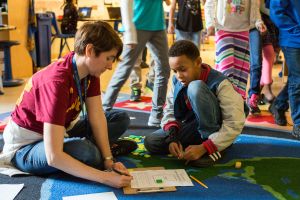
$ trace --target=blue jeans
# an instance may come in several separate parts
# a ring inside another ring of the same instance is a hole
[[[181,40],[189,40],[193,42],[198,48],[199,50],[200,48],[200,43],[201,35],[201,31],[195,32],[186,32],[176,29],[175,28],[176,40],[176,41]]]
[[[103,159],[99,150],[94,141],[92,137],[83,138],[89,135],[93,135],[90,133],[91,129],[86,129],[85,125],[84,120],[81,120],[75,124],[75,125],[69,132],[68,130],[69,138],[64,138],[64,145],[63,150],[68,154],[74,158],[88,165],[99,169],[103,169]],[[18,150],[13,158],[11,162],[14,166],[22,171],[31,173],[39,175],[43,175],[53,173],[59,170],[48,165],[46,157],[44,145],[44,141],[42,140],[35,143],[27,145]],[[109,140],[111,144],[118,139],[127,129],[129,125],[130,121],[129,116],[123,111],[113,110],[105,113],[108,125],[108,130]]]
[[[221,128],[222,121],[221,112],[218,101],[216,97],[207,86],[203,81],[197,80],[192,82],[188,85],[187,94],[188,98],[191,104],[192,109],[195,117],[186,122],[182,122],[182,126],[179,132],[179,140],[183,146],[185,148],[190,145],[200,144],[207,139],[209,135],[217,131]],[[168,132],[166,132],[162,129],[160,129],[145,138],[144,143],[148,151],[155,154],[166,154],[169,152],[168,147],[168,143],[165,141],[168,137]]]
[[[291,107],[291,116],[293,120],[294,126],[300,126],[300,48],[282,47],[282,49],[288,68],[288,83],[279,94],[274,102],[277,109],[288,110],[288,99]]]
[[[259,94],[260,92],[260,82],[262,70],[262,43],[261,36],[259,32],[256,28],[250,30],[249,35],[250,58],[250,86],[248,92],[248,97],[251,97],[252,94]]]

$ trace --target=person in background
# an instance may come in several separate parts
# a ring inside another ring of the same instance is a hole
[[[201,31],[203,28],[202,18],[201,13],[201,5],[200,0],[172,0],[170,9],[169,14],[168,34],[174,34],[174,28],[175,30],[176,38],[176,40],[180,40],[184,39],[192,41],[200,50]],[[178,3],[178,11],[176,19],[176,28],[175,28],[174,23],[175,14],[176,6]]]
[[[148,122],[148,126],[154,126],[159,127],[163,112],[163,107],[165,103],[168,81],[170,74],[170,70],[167,58],[168,47],[166,31],[165,30],[165,23],[163,5],[163,0],[122,0],[121,3],[122,23],[124,27],[124,50],[122,55],[122,59],[112,77],[103,98],[103,106],[105,110],[111,110],[117,98],[119,91],[129,77],[138,57],[142,53],[147,43],[147,48],[151,50],[151,54],[155,62],[154,72],[155,70],[155,76],[152,100],[152,110]]]
[[[63,11],[63,16],[61,24],[61,32],[64,34],[75,34],[77,30],[78,12],[76,7],[73,2],[73,0],[65,0],[64,4],[62,5],[64,6]]]
[[[244,103],[243,99],[234,89],[230,81],[224,75],[202,62],[198,47],[190,41],[186,40],[178,40],[170,47],[169,54],[169,60],[170,66],[174,73],[172,80],[172,87],[168,94],[167,101],[161,125],[162,128],[147,136],[144,141],[145,146],[148,151],[154,154],[166,154],[170,153],[179,159],[184,159],[193,166],[202,167],[210,166],[216,163],[222,156],[222,152],[232,144],[236,138],[242,131],[245,122]]]
[[[204,8],[205,10],[205,18],[208,35],[214,35],[216,28],[216,69],[226,75],[232,83],[236,91],[238,91],[245,100],[246,98],[246,89],[249,71],[249,31],[252,24],[255,24],[255,27],[262,32],[263,27],[263,23],[260,16],[258,0],[228,1],[230,0],[206,0]]]
[[[261,26],[261,30],[260,30],[255,27],[255,23],[254,19],[251,23],[249,34],[250,59],[250,84],[248,92],[247,104],[251,113],[254,114],[259,114],[261,111],[259,107],[258,106],[260,95],[261,87],[260,82],[262,75],[262,35],[266,33],[267,29],[264,23],[263,22]]]
[[[112,69],[112,63],[118,58],[122,51],[122,41],[110,25],[104,22],[100,22],[86,23],[80,27],[75,36],[75,52],[71,52],[62,58],[36,73],[29,79],[19,99],[3,134],[4,142],[3,152],[0,156],[0,163],[8,162],[21,171],[38,175],[44,175],[58,172],[59,170],[78,177],[119,188],[129,185],[132,179],[124,165],[120,162],[114,162],[113,153],[110,148],[127,129],[130,121],[129,117],[124,111],[111,111],[104,114],[100,95],[100,75],[106,71]],[[73,127],[71,122],[79,116],[81,110],[83,116]],[[123,146],[123,152],[128,153],[133,149]],[[115,152],[120,152],[121,148],[115,148]]]
[[[290,103],[291,109],[291,116],[294,124],[293,126],[292,135],[300,141],[300,2],[297,0],[270,0],[270,16],[272,20],[279,30],[279,43],[283,52],[287,64],[288,70],[288,82],[278,95],[269,108],[275,119],[283,121],[286,121],[284,112],[288,110]]]

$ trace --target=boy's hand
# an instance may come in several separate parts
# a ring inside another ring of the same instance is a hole
[[[178,140],[178,142],[171,142],[169,145],[169,151],[171,154],[179,159],[182,159],[183,157],[183,149],[181,144]]]
[[[200,145],[191,145],[186,148],[185,151],[183,158],[183,159],[188,160],[196,160],[202,157],[206,152],[206,150],[202,144]]]

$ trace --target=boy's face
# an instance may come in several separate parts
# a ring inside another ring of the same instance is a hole
[[[174,57],[169,57],[169,63],[172,70],[176,76],[179,81],[185,86],[189,86],[188,85],[191,81],[198,80],[200,76],[200,70],[201,58],[199,57],[195,60],[194,61],[190,59],[185,55],[180,55],[182,56]]]
[[[116,58],[117,52],[117,50],[116,49],[112,49],[112,50],[100,53],[96,58],[94,51],[92,53],[89,59],[88,65],[89,73],[90,75],[98,77],[104,72],[108,69],[109,70],[111,70],[112,69],[112,65]]]

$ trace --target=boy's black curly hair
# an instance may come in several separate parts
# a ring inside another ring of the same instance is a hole
[[[170,57],[178,57],[184,55],[193,61],[197,59],[200,55],[199,51],[197,47],[193,42],[186,40],[181,40],[177,41],[170,47],[168,55]]]

